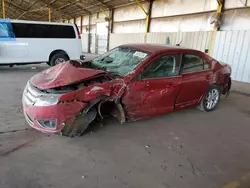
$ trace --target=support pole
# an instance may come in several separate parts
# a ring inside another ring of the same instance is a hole
[[[2,0],[2,16],[4,20],[6,18],[5,11],[5,0]]]
[[[81,19],[80,22],[80,31],[82,35],[83,32],[83,16],[81,16],[80,19]]]
[[[212,33],[210,44],[209,50],[209,54],[211,57],[213,53],[213,49],[215,40],[216,32],[217,32],[219,28],[216,26],[215,26]],[[216,17],[220,15],[222,11],[225,1],[226,0],[217,0],[218,6],[217,5]]]
[[[88,29],[88,53],[90,53],[91,45],[90,47],[91,43],[91,38],[92,40],[91,33],[91,27],[90,29],[91,25],[91,14],[89,14],[89,18]]]
[[[51,8],[49,6],[48,11],[48,21],[51,22]]]
[[[110,10],[109,8],[109,17],[108,28],[108,32],[107,45],[107,49],[109,52],[110,48],[110,36],[113,31],[113,11],[115,11],[111,8]]]
[[[146,32],[149,33],[150,31],[151,17],[152,10],[153,0],[149,0],[148,15],[147,13],[146,22]]]
[[[110,33],[113,33],[114,25],[114,9],[109,10],[112,12],[110,12],[111,14],[110,27]]]

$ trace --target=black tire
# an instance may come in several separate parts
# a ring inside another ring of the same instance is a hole
[[[208,112],[214,110],[218,105],[220,101],[220,93],[221,95],[220,87],[215,85],[211,86],[203,97],[198,107],[201,111],[203,111]],[[209,95],[212,96],[214,92],[214,96],[217,96],[215,97],[214,98],[214,99],[209,98]],[[208,104],[212,104],[211,106]],[[213,103],[208,103],[211,102]]]
[[[65,54],[58,53],[58,54],[53,55],[52,58],[51,58],[49,63],[47,63],[51,66],[54,66],[58,64],[60,63],[58,62],[62,63],[63,63],[63,60],[65,62],[69,60],[68,56]],[[61,62],[60,61],[61,59]]]

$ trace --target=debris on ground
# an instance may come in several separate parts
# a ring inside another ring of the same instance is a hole
[[[181,144],[182,145],[178,145],[177,148],[177,149],[182,148],[185,146]]]
[[[161,168],[164,170],[162,171],[166,171],[168,167],[165,165],[161,165]]]
[[[150,148],[150,145],[146,145],[145,147],[148,148]]]
[[[87,176],[85,175],[80,178],[84,179],[88,177]]]

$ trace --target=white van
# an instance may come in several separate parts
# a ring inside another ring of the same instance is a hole
[[[47,62],[51,67],[59,63],[66,61],[70,59],[84,59],[84,56],[82,56],[82,50],[81,37],[78,28],[75,24],[63,23],[44,22],[32,21],[16,20],[4,19],[0,19],[0,65],[6,65],[23,64],[36,63]]]

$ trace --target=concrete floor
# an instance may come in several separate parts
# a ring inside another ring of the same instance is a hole
[[[218,109],[207,114],[196,109],[185,110],[162,116],[121,125],[112,119],[108,120],[104,127],[97,125],[92,126],[86,134],[79,138],[72,139],[55,135],[49,136],[31,129],[27,125],[22,114],[21,99],[22,91],[27,81],[31,76],[47,67],[46,65],[33,65],[35,66],[5,67],[0,67],[0,188],[45,188],[49,187],[58,188],[80,188],[84,187],[91,188],[115,188],[119,187],[134,188],[213,188],[221,187],[228,188],[244,187],[249,188],[250,170],[250,95],[238,92],[232,93],[228,99],[222,99]]]

